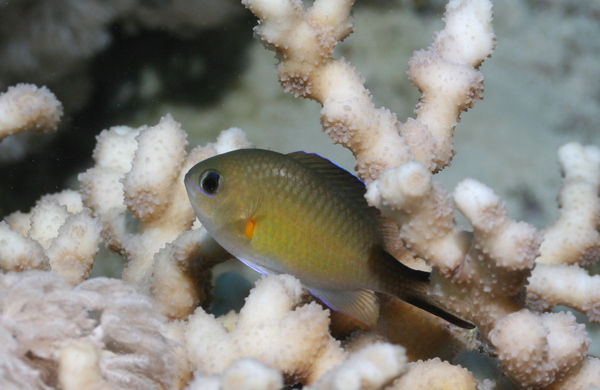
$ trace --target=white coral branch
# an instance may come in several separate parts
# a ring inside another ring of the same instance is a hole
[[[44,87],[39,88],[32,84],[18,84],[15,86],[9,87],[7,92],[0,94],[0,140],[8,136],[16,134],[23,131],[32,130],[39,132],[47,132],[55,130],[63,112],[62,105],[51,91]]]
[[[86,279],[89,275],[101,241],[101,226],[97,218],[92,217],[89,209],[83,207],[80,195],[76,191],[67,190],[60,193],[44,196],[28,214],[17,212],[7,217],[5,222],[0,222],[0,242],[6,243],[0,246],[0,269],[7,271],[33,269],[49,269],[67,279],[71,285],[76,285]]]
[[[312,383],[330,369],[344,360],[345,354],[338,342],[329,335],[329,323],[328,312],[314,302],[303,306],[299,306],[305,293],[299,281],[288,275],[264,277],[256,284],[239,315],[228,319],[229,328],[222,322],[200,308],[189,318],[184,342],[190,362],[204,375],[221,373],[236,360],[242,357],[251,357],[279,370],[290,383]]]

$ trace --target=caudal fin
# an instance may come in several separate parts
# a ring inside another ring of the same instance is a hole
[[[457,326],[467,329],[472,329],[476,326],[464,320],[463,320],[439,307],[431,296],[427,293],[430,287],[430,273],[413,269],[406,266],[394,258],[388,253],[384,251],[378,257],[374,271],[380,274],[382,278],[385,293],[396,296],[404,301],[439,317]]]
[[[451,314],[437,306],[420,298],[414,297],[409,297],[404,299],[406,302],[426,311],[443,319],[459,327],[466,329],[472,329],[476,326]]]

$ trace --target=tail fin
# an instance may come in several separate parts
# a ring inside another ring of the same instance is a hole
[[[393,295],[414,306],[424,310],[449,322],[457,326],[467,329],[472,329],[476,326],[464,320],[463,320],[439,307],[434,298],[426,294],[430,287],[430,273],[413,269],[403,264],[397,260],[388,253],[383,250],[383,254],[376,261],[376,267],[378,272],[382,278],[384,288],[382,292]]]
[[[476,326],[451,314],[432,303],[420,298],[414,297],[409,297],[407,298],[400,298],[408,303],[413,305],[428,312],[441,318],[457,326],[466,329],[472,329]]]

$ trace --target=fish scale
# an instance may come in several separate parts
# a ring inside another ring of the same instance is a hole
[[[340,277],[339,273],[351,271],[351,257],[346,264],[332,261],[336,254],[350,252],[347,248],[351,242],[356,242],[352,236],[346,236],[349,242],[332,242],[327,240],[327,231],[340,231],[345,225],[342,221],[348,213],[348,207],[342,202],[333,202],[321,185],[312,180],[303,179],[297,175],[291,177],[282,177],[278,175],[266,179],[273,182],[274,195],[282,202],[274,205],[269,210],[272,214],[270,223],[261,223],[262,211],[257,212],[257,232],[251,244],[255,250],[262,250],[270,257],[276,258],[283,262],[290,272],[302,279],[309,274],[317,261],[326,268],[327,281],[317,281],[319,285]],[[289,218],[289,214],[296,215],[294,219]],[[295,184],[292,191],[290,182]],[[332,216],[336,214],[341,216],[337,218]],[[312,243],[306,246],[306,242]]]
[[[406,267],[385,251],[385,234],[389,231],[378,211],[367,204],[364,198],[365,186],[355,177],[329,161],[317,155],[298,152],[286,155],[261,149],[243,149],[216,156],[200,162],[186,174],[185,183],[188,195],[199,220],[216,241],[234,256],[263,274],[291,274],[298,278],[310,291],[333,309],[346,313],[372,326],[378,317],[378,304],[374,291],[391,294],[460,326],[471,329],[472,325],[442,310],[427,292],[429,285],[429,274]]]

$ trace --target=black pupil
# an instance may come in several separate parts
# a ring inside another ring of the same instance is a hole
[[[201,186],[203,191],[204,191],[208,194],[212,194],[216,192],[219,186],[220,175],[216,172],[209,172],[204,175],[204,176],[201,181]]]

